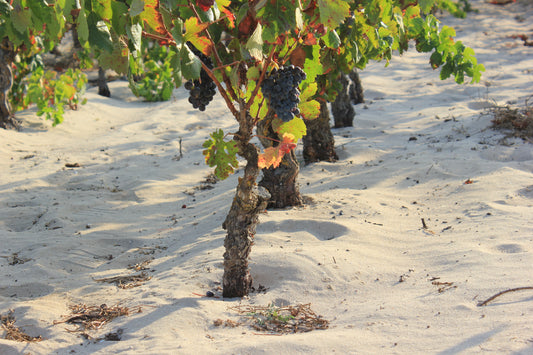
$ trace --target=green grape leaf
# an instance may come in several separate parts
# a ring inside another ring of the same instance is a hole
[[[338,25],[344,21],[344,19],[350,15],[350,7],[348,3],[342,0],[319,0],[317,1],[320,12],[320,22],[326,24],[327,27],[332,30],[338,27]]]
[[[264,41],[270,43],[276,43],[280,35],[296,27],[299,21],[298,16],[301,18],[301,13],[296,11],[298,2],[289,0],[278,0],[274,1],[260,1],[255,5],[256,15],[257,19],[263,24],[262,36]]]
[[[202,152],[205,157],[206,164],[210,167],[216,166],[214,173],[220,179],[225,179],[234,172],[234,168],[238,168],[238,162],[236,156],[238,152],[237,143],[233,140],[228,142],[224,141],[224,132],[220,129],[214,132],[209,136],[212,138],[203,143],[203,147],[207,148]]]
[[[130,15],[132,18],[141,14],[144,10],[144,0],[132,0],[129,10]]]
[[[81,43],[85,43],[88,41],[89,37],[89,31],[86,14],[84,10],[81,10],[77,18],[77,24],[78,39],[79,39]]]
[[[441,68],[440,77],[441,80],[444,80],[450,77],[453,72],[453,67],[451,63],[452,62],[446,62],[446,64]]]
[[[25,34],[28,29],[32,27],[31,16],[32,13],[30,9],[26,9],[21,6],[21,4],[16,4],[11,14],[12,24],[15,29],[21,34]]]
[[[89,41],[90,45],[104,50],[109,52],[113,51],[114,47],[109,30],[104,22],[99,20],[95,13],[91,13],[87,19],[87,22],[89,30]]]
[[[328,32],[328,33],[321,38],[324,42],[327,47],[336,49],[340,46],[341,42],[341,40],[337,32],[333,30],[329,31]]]
[[[479,82],[481,78],[482,72],[485,72],[485,68],[483,64],[477,64],[474,66],[472,78],[472,83],[479,83]]]
[[[262,60],[263,56],[263,48],[262,31],[262,27],[260,23],[258,23],[253,33],[249,38],[247,42],[245,47],[249,52],[252,57],[258,60]]]
[[[128,7],[125,3],[117,1],[112,1],[111,6],[112,4],[112,21],[111,23],[114,30],[118,35],[126,34],[126,27],[129,23],[128,18],[126,15],[128,11]]]
[[[433,52],[430,58],[430,63],[432,68],[435,69],[439,67],[442,63],[442,55],[440,52],[436,51],[434,52]]]
[[[99,15],[101,19],[107,22],[109,22],[112,18],[113,14],[112,7],[112,1],[110,0],[91,0],[92,10],[94,12],[98,15]]]
[[[307,76],[307,79],[303,82],[307,82],[311,83],[315,82],[317,75],[320,75],[324,73],[321,65],[320,64],[320,45],[313,45],[311,49],[312,51],[312,57],[308,56],[305,60],[303,69]]]
[[[133,45],[133,48],[139,53],[141,52],[142,38],[142,27],[140,23],[135,23],[130,26],[126,26],[126,31],[128,36],[130,40]]]
[[[429,13],[432,9],[436,2],[436,0],[419,0],[418,2],[424,14],[425,13]]]
[[[170,55],[171,54],[169,62],[172,69],[172,75],[174,82],[175,87],[180,87],[182,83],[181,61],[181,59],[179,55],[175,50],[173,46],[171,49]]]
[[[176,42],[176,46],[179,47],[184,43],[183,38],[183,21],[178,18],[173,20],[170,32],[175,42]]]
[[[129,67],[129,51],[125,48],[121,48],[120,46],[116,46],[111,52],[102,52],[98,59],[99,63],[103,68],[107,68],[112,69],[119,74],[127,74]]]
[[[199,78],[200,74],[202,68],[200,59],[191,51],[187,45],[183,45],[180,52],[181,68],[183,75],[186,79],[195,79]]]

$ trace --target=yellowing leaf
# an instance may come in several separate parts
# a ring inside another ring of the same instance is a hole
[[[316,82],[311,82],[313,83],[310,83],[304,87],[300,95],[300,100],[301,102],[305,102],[309,100],[309,98],[313,96],[316,93],[318,86]]]
[[[285,134],[292,134],[294,138],[294,141],[297,141],[306,135],[306,126],[304,121],[300,117],[296,117],[288,122],[284,122],[279,119],[273,120],[272,125],[273,130],[281,136]]]
[[[315,100],[311,100],[306,102],[300,103],[299,107],[301,114],[302,115],[304,119],[309,120],[315,119],[319,117],[320,113],[320,104],[319,102]]]
[[[186,20],[184,25],[186,33],[185,32],[184,41],[189,41],[199,50],[205,54],[209,56],[209,50],[211,43],[207,37],[203,37],[198,34],[203,31],[208,27],[208,23],[200,23],[196,17],[191,17]]]
[[[164,24],[163,18],[159,10],[159,0],[144,0],[144,9],[140,15],[143,20],[156,32],[161,35],[166,36],[168,32]]]
[[[300,98],[301,102],[298,107],[299,107],[302,117],[307,120],[317,119],[320,113],[320,104],[318,101],[309,99],[316,94],[317,88],[317,84],[314,82],[307,84],[307,82],[301,93]]]

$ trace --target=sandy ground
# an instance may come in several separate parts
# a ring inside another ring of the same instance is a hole
[[[67,112],[64,124],[55,127],[35,116],[35,109],[18,114],[25,124],[22,132],[0,131],[0,315],[12,309],[18,326],[31,336],[42,335],[42,342],[24,343],[0,339],[0,354],[207,354],[324,354],[335,353],[362,354],[533,354],[533,289],[506,293],[482,308],[477,304],[502,290],[533,286],[533,145],[489,128],[492,120],[486,109],[495,104],[521,105],[533,92],[533,50],[511,34],[533,35],[533,6],[524,2],[498,6],[472,0],[472,6],[480,11],[463,20],[444,16],[443,21],[455,27],[458,38],[474,49],[487,70],[480,84],[458,86],[450,80],[442,82],[428,64],[428,56],[411,51],[384,68],[382,63],[373,63],[361,74],[367,103],[356,107],[355,127],[334,130],[340,161],[302,166],[299,179],[302,193],[314,201],[303,207],[263,213],[250,259],[255,288],[266,288],[241,300],[202,296],[208,291],[220,296],[224,231],[220,228],[232,200],[238,174],[204,189],[210,170],[203,162],[201,143],[218,127],[230,132],[236,128],[220,97],[202,114],[188,105],[184,88],[176,90],[171,102],[145,103],[133,98],[124,82],[111,83],[112,98],[99,97],[92,88],[87,95],[88,103],[76,112]],[[288,335],[266,335],[246,325],[231,327],[214,325],[215,319],[243,321],[233,305],[265,306],[272,303],[279,306],[311,303],[311,309],[329,321],[329,329]],[[69,331],[77,326],[53,323],[70,314],[69,306],[76,304],[140,307],[143,312],[117,318],[97,330],[86,331],[90,339]],[[140,274],[129,267],[144,262],[150,279],[126,290],[94,279]],[[121,332],[120,342],[101,339],[109,332]]]

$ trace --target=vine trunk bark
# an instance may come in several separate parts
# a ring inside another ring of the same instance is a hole
[[[350,83],[347,76],[342,72],[339,77],[339,81],[342,83],[342,88],[339,92],[335,100],[331,104],[332,113],[334,120],[334,127],[337,128],[348,127],[352,127],[355,115],[355,111],[352,104],[350,97]]]
[[[306,121],[307,133],[303,138],[303,142],[304,146],[303,153],[304,160],[306,164],[319,161],[324,161],[333,162],[339,160],[335,150],[333,133],[331,131],[329,110],[325,101],[320,101],[320,114],[317,119]]]
[[[363,87],[357,70],[354,68],[348,75],[351,81],[351,83],[349,87],[349,95],[352,102],[352,104],[356,105],[365,102],[364,97],[363,91]]]
[[[243,104],[241,106],[240,129],[234,137],[239,147],[239,155],[245,158],[247,162],[244,172],[244,176],[240,178],[230,210],[223,224],[223,228],[227,231],[224,244],[225,248],[224,259],[223,292],[223,297],[229,298],[246,296],[250,292],[253,281],[249,270],[248,259],[253,243],[258,222],[258,214],[266,208],[270,195],[265,188],[257,186],[256,181],[259,175],[258,160],[258,148],[250,142],[253,127],[251,119],[247,113],[242,111]]]
[[[263,176],[258,185],[267,189],[271,195],[271,199],[268,203],[267,208],[283,208],[293,206],[299,206],[303,205],[303,200],[299,190],[298,184],[296,180],[299,172],[299,166],[293,149],[289,154],[285,154],[280,164],[277,168],[262,169]],[[272,121],[274,114],[272,113],[259,122],[257,128],[259,138],[264,148],[275,146],[279,144],[275,140],[279,140],[279,136],[272,129]]]
[[[18,121],[14,118],[8,98],[9,92],[13,84],[13,75],[11,69],[11,65],[14,58],[13,45],[5,38],[0,45],[0,128],[7,129],[18,129],[20,125]]]

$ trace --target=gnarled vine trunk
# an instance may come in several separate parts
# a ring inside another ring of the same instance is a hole
[[[363,91],[363,87],[357,70],[354,67],[351,72],[348,75],[351,81],[349,88],[349,95],[352,102],[352,104],[356,105],[365,102],[364,97]]]
[[[306,121],[307,133],[303,138],[304,147],[303,152],[304,160],[306,164],[319,161],[326,161],[333,162],[338,160],[334,145],[334,138],[330,126],[330,117],[326,101],[320,101],[320,113],[319,117],[313,120]]]
[[[335,101],[331,105],[332,113],[334,120],[334,128],[352,127],[356,113],[353,106],[364,102],[363,89],[359,75],[355,68],[347,75],[341,73],[339,79],[343,86],[343,88],[339,93]]]
[[[347,77],[344,73],[340,73],[339,80],[342,84],[342,88],[339,92],[334,102],[331,103],[332,114],[334,119],[334,127],[336,128],[349,127],[353,126],[353,123],[355,115],[355,111],[352,104],[350,97],[350,89],[351,85]]]
[[[105,70],[100,66],[99,65],[98,74],[98,78],[97,82],[98,86],[98,95],[108,97],[112,96],[111,95],[110,90],[107,84],[107,78],[106,80]]]
[[[299,167],[294,150],[291,150],[291,152],[284,155],[280,164],[277,168],[270,167],[262,170],[264,176],[258,184],[266,189],[271,193],[271,198],[266,208],[282,208],[292,206],[301,206],[303,202],[296,179],[299,172]],[[259,122],[257,126],[258,136],[264,148],[275,146],[278,144],[275,140],[279,140],[279,136],[273,130],[271,125],[274,114],[272,113]]]
[[[1,42],[0,49],[0,128],[9,129],[19,129],[19,122],[14,117],[11,111],[11,106],[8,99],[8,95],[13,83],[13,75],[11,69],[11,64],[14,58],[13,46],[6,38]]]
[[[243,297],[250,292],[252,285],[252,278],[249,271],[248,259],[255,236],[256,226],[258,222],[258,214],[265,209],[270,198],[268,191],[262,187],[258,187],[256,183],[260,170],[258,166],[258,148],[250,142],[252,131],[251,118],[245,113],[241,112],[240,125],[239,131],[234,137],[239,147],[239,155],[245,158],[247,162],[244,172],[244,176],[240,178],[230,210],[223,224],[223,228],[227,231],[224,244],[225,248],[224,259],[223,292],[223,297]]]

